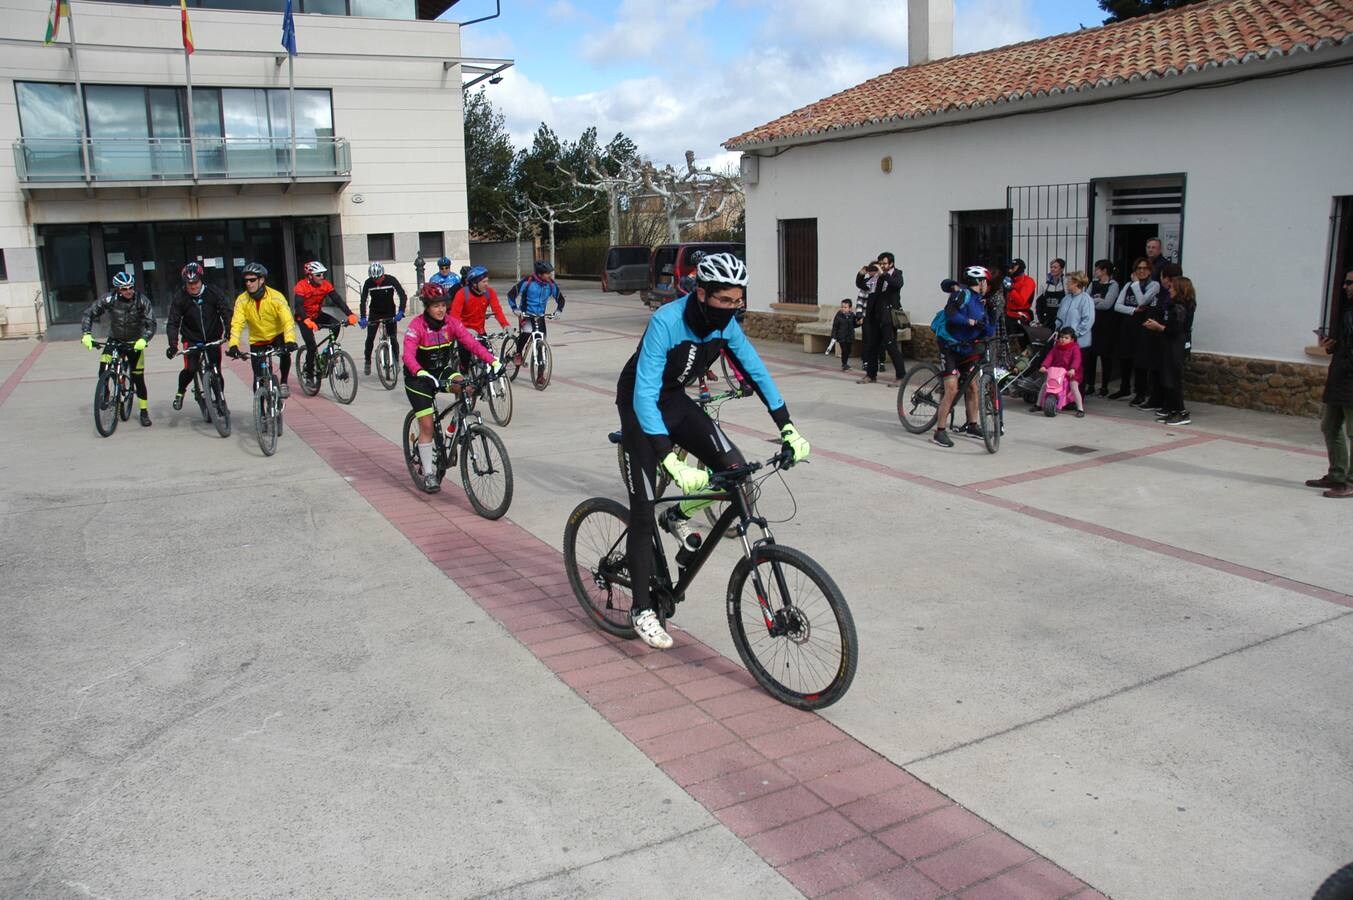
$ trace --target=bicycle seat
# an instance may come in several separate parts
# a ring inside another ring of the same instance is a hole
[[[608,440],[614,444],[621,444],[623,437],[622,431],[613,431],[608,434]]]

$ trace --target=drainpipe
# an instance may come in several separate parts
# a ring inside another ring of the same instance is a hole
[[[491,15],[482,17],[459,23],[459,27],[463,28],[469,25],[497,18],[500,15],[501,9],[500,10],[501,0],[495,0],[495,13]]]

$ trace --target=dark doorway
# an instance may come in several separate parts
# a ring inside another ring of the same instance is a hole
[[[952,245],[951,274],[956,274],[966,267],[972,265],[982,265],[995,269],[1004,269],[1009,259],[1012,235],[1011,222],[1012,211],[1007,209],[956,211],[951,214]]]
[[[156,223],[155,228],[155,255],[159,266],[152,280],[157,282],[157,289],[165,296],[170,296],[180,283],[180,271],[188,261],[197,261],[203,268],[205,281],[229,295],[230,291],[228,261],[226,250],[226,223],[222,221]]]
[[[1125,283],[1132,277],[1132,264],[1137,258],[1146,256],[1145,247],[1148,240],[1158,236],[1159,227],[1155,224],[1118,224],[1111,227],[1111,253],[1110,257],[1114,264],[1117,277]]]
[[[803,219],[779,220],[780,278],[779,301],[787,303],[818,304],[818,264],[817,219]]]

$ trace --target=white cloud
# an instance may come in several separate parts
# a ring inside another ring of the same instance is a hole
[[[623,0],[614,19],[579,50],[586,59],[610,63],[648,58],[650,74],[620,79],[601,89],[561,97],[513,67],[489,96],[504,113],[516,146],[527,147],[540,122],[547,122],[563,140],[575,140],[587,126],[595,126],[603,143],[622,131],[657,163],[681,164],[685,150],[692,149],[701,162],[721,169],[737,160],[719,145],[724,140],[901,65],[906,57],[906,5],[898,0],[868,0],[848,5],[835,0],[744,0],[728,4],[742,10],[765,10],[765,16],[752,33],[731,36],[736,55],[719,52],[717,64],[703,65],[672,49],[690,45],[692,29],[711,27],[718,14],[703,16],[716,0],[697,0],[669,5],[663,0]],[[959,4],[955,12],[955,52],[963,53],[1027,39],[1036,35],[1029,0],[972,0]],[[476,51],[487,55],[485,42],[476,39]]]

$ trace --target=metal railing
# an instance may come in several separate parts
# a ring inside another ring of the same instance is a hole
[[[85,182],[102,183],[203,180],[208,181],[345,176],[350,174],[350,149],[345,137],[309,137],[297,140],[293,172],[290,138],[231,138],[199,137],[190,138],[21,138],[12,144],[19,183]]]

